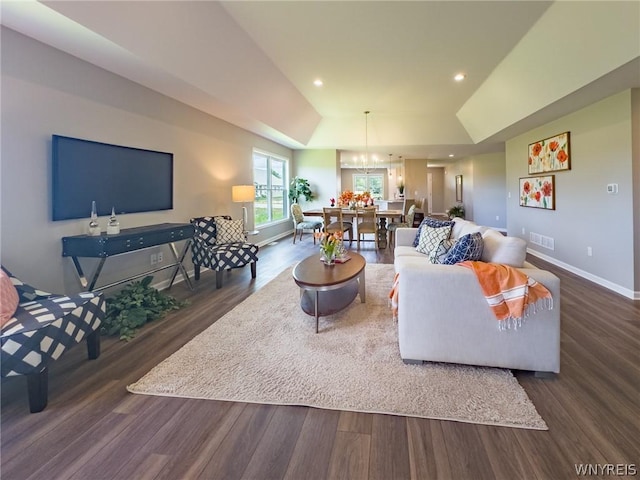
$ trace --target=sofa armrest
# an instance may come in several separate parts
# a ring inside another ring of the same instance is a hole
[[[413,242],[417,233],[418,228],[397,228],[395,235],[395,246],[413,246]]]

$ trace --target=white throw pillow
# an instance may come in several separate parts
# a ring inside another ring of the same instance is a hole
[[[245,243],[245,238],[243,230],[243,220],[238,220],[216,219],[217,233],[217,243]]]
[[[495,230],[490,229],[483,233],[484,246],[481,258],[482,261],[490,263],[496,263],[508,265],[514,267],[523,267],[526,257],[526,241],[517,237],[511,237],[505,236]]]
[[[426,255],[430,254],[432,250],[436,249],[442,241],[448,239],[451,231],[451,226],[434,227],[426,226],[426,225],[421,229],[418,244],[416,247],[417,251]]]

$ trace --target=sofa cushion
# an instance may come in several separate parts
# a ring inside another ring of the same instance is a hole
[[[397,258],[404,257],[425,258],[424,254],[418,252],[415,247],[409,246],[396,246],[394,250],[394,257]]]
[[[0,328],[4,326],[13,316],[18,306],[19,300],[19,296],[17,291],[11,280],[4,270],[0,270]]]
[[[243,228],[243,220],[229,220],[221,218],[216,220],[217,226],[217,243],[245,243],[245,238]]]
[[[517,237],[511,237],[505,236],[495,230],[489,229],[483,233],[484,246],[481,258],[483,262],[504,264],[514,267],[523,268],[526,256],[526,241]]]
[[[416,233],[416,236],[413,243],[413,247],[417,247],[419,242],[420,236],[423,226],[427,226],[435,228],[447,226],[453,226],[453,221],[445,221],[439,220],[429,217],[425,217],[420,224]]]
[[[442,240],[438,246],[430,252],[429,257],[430,263],[435,264],[442,264],[448,253],[453,246],[457,241],[453,239],[446,239]]]
[[[426,225],[421,229],[418,245],[417,245],[415,250],[428,256],[432,250],[436,249],[442,241],[449,238],[451,227],[450,225],[447,226],[433,227]]]
[[[464,261],[477,261],[481,259],[483,248],[483,240],[480,232],[476,232],[474,233],[466,234],[459,238],[446,255],[442,263],[448,265],[452,265]]]
[[[457,217],[453,219],[454,224],[452,228],[451,237],[455,239],[460,238],[465,235],[478,232],[482,233],[488,229],[488,227],[480,226],[473,222]]]

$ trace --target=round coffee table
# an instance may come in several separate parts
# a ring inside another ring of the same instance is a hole
[[[359,253],[349,252],[348,256],[352,258],[344,263],[339,263],[329,266],[321,262],[319,254],[313,255],[298,263],[293,270],[293,278],[301,290],[300,301],[302,310],[309,315],[315,316],[316,322],[316,333],[318,333],[319,317],[336,313],[352,303],[358,293],[362,303],[365,303],[365,269],[366,261]]]

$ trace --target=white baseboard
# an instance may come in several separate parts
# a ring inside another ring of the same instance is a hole
[[[527,253],[532,255],[577,275],[601,286],[633,300],[640,300],[640,292],[626,288],[590,273],[546,255],[540,252],[527,248]]]

